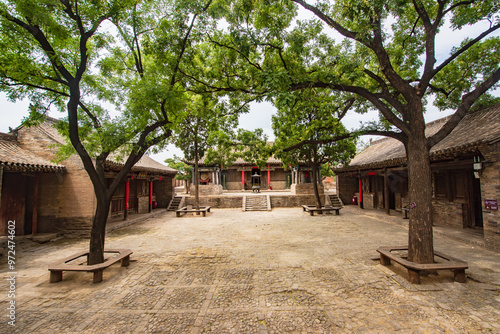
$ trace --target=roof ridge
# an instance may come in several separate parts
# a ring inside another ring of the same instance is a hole
[[[14,134],[10,133],[6,133],[0,132],[0,140],[12,141],[16,141],[17,139],[17,138]]]

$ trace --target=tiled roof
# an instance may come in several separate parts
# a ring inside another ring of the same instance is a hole
[[[491,142],[500,138],[500,103],[491,107],[468,113],[451,133],[445,138],[431,149],[431,160],[436,160],[440,158],[473,150],[476,150],[479,144]],[[343,171],[391,166],[406,163],[406,154],[404,146],[400,141],[392,138],[385,138],[373,142],[370,146],[354,157],[348,167],[340,168],[337,171]],[[430,136],[436,133],[445,123],[449,118],[449,116],[426,124],[426,136]]]
[[[239,158],[235,160],[235,162],[231,165],[234,166],[240,166],[244,165],[247,166],[252,165],[256,165],[248,162],[243,159],[244,158]],[[274,157],[274,155],[267,159],[266,164],[273,165],[282,165],[282,161],[281,160]],[[203,156],[199,161],[199,165],[201,166],[205,166],[205,160],[206,156]],[[190,160],[184,159],[183,161],[186,163],[190,165],[194,165],[194,160]],[[274,145],[274,141],[269,141],[266,143],[273,145]]]
[[[252,163],[250,163],[241,158],[239,158],[235,160],[235,162],[230,166],[239,166],[246,165],[244,166],[255,165]],[[273,156],[269,158],[268,158],[266,162],[266,164],[278,165],[282,165],[282,161]],[[202,157],[199,161],[199,166],[211,166],[209,165],[205,164],[205,157]],[[194,161],[184,159],[183,161],[188,164],[194,166]]]
[[[138,170],[158,171],[161,172],[169,174],[176,174],[177,170],[174,169],[164,165],[151,158],[148,156],[144,155],[136,164],[132,169],[133,170],[137,169]]]
[[[156,161],[148,156],[144,155],[132,168],[132,171],[141,171],[160,172],[164,174],[174,174],[178,171],[162,164]],[[60,134],[54,126],[54,124],[60,120],[54,119],[56,118],[47,117],[45,122],[42,123],[39,127],[40,130],[57,142],[61,144],[66,144],[64,137]],[[120,168],[124,165],[116,159],[110,158],[108,162],[109,164],[114,165]]]
[[[36,154],[21,147],[17,141],[14,135],[1,133],[0,136],[0,164],[5,170],[27,172],[61,172],[65,170],[65,166],[53,163],[37,155]]]
[[[149,172],[163,174],[176,174],[177,170],[173,169],[160,163],[148,156],[144,155],[131,169],[132,172]],[[107,159],[106,164],[113,169],[121,169],[125,162],[118,162],[118,159]]]
[[[149,157],[144,155],[134,166],[131,170],[138,172],[143,171],[147,172],[147,171],[165,174],[173,174],[177,173],[177,171],[158,162]],[[58,131],[54,126],[59,120],[51,117],[47,116],[44,122],[43,122],[37,126],[37,130],[42,132],[57,143],[63,145],[67,144],[65,139]],[[116,168],[120,168],[124,165],[117,159],[110,158],[107,162],[109,166],[112,166]],[[22,127],[21,125],[17,130]]]

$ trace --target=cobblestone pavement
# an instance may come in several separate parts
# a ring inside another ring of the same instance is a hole
[[[271,212],[243,212],[231,209],[215,209],[207,218],[191,216],[177,218],[170,213],[109,233],[106,246],[110,248],[131,248],[134,253],[129,267],[113,266],[104,271],[104,282],[93,285],[91,273],[65,272],[63,282],[49,283],[48,264],[87,248],[87,241],[62,240],[17,252],[16,333],[316,333],[500,333],[500,259],[498,254],[439,235],[435,236],[435,249],[470,262],[465,284],[455,283],[450,271],[424,277],[421,285],[412,285],[406,281],[404,272],[394,266],[384,267],[379,264],[375,250],[378,246],[407,244],[407,222],[400,217],[388,217],[380,213],[366,214],[356,208],[346,206],[339,215],[309,216],[299,208],[275,209]],[[14,332],[7,324],[7,266],[3,263],[0,267],[3,276],[0,305],[4,313],[0,332]]]

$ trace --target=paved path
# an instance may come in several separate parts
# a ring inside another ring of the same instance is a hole
[[[438,234],[435,238],[436,249],[470,262],[466,284],[454,283],[450,272],[424,278],[422,285],[411,285],[391,267],[383,267],[375,259],[377,246],[405,244],[407,237],[406,221],[371,211],[370,216],[355,208],[345,207],[340,216],[332,215],[311,217],[299,208],[275,209],[271,212],[243,212],[231,209],[215,209],[207,218],[188,216],[177,218],[170,213],[109,233],[107,239],[107,248],[131,248],[134,252],[129,268],[113,266],[105,271],[103,283],[93,284],[91,273],[65,273],[63,282],[50,284],[47,264],[86,248],[88,242],[63,240],[22,251],[17,257],[16,328],[18,333],[298,333],[465,333],[500,332],[500,255]],[[7,307],[6,264],[1,264],[2,276],[0,307],[3,313],[0,331],[9,333],[6,323]]]

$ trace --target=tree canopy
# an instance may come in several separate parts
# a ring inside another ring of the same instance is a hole
[[[290,165],[294,166],[305,165],[312,167],[313,177],[313,184],[317,208],[322,207],[318,189],[320,167],[324,164],[347,164],[354,155],[356,150],[356,139],[348,137],[347,131],[340,121],[340,119],[344,113],[344,107],[336,105],[338,98],[325,89],[308,89],[294,92],[295,99],[277,100],[278,111],[276,116],[273,116],[273,127],[276,138],[275,144],[273,148],[277,157],[281,159],[286,166]],[[336,140],[343,136],[347,137],[342,140]]]
[[[0,37],[0,87],[13,100],[23,98],[31,99],[33,112],[43,113],[52,105],[66,113],[68,122],[61,124],[61,130],[67,134],[72,146],[79,156],[94,186],[97,203],[91,234],[89,264],[103,262],[105,228],[111,198],[131,168],[150,147],[164,144],[178,120],[177,113],[184,108],[187,98],[186,92],[189,84],[179,70],[189,63],[205,32],[215,27],[215,21],[207,12],[212,2],[180,1],[171,0],[79,1],[58,0],[38,1],[12,0],[0,2],[0,26],[2,30]],[[111,183],[107,182],[104,171],[105,160],[123,158],[124,166]],[[112,103],[116,106],[115,115],[106,109],[103,102]]]
[[[422,0],[404,1],[396,0],[315,2],[303,0],[283,1],[242,1],[235,1],[227,18],[230,25],[228,33],[214,36],[214,44],[221,46],[213,55],[227,61],[223,69],[226,79],[222,82],[206,79],[207,87],[213,91],[229,91],[241,89],[242,82],[248,83],[252,93],[265,95],[274,100],[292,99],[295,91],[314,88],[327,89],[342,93],[346,106],[354,98],[351,109],[361,113],[371,109],[380,112],[380,122],[361,129],[358,133],[383,135],[399,139],[405,146],[408,160],[410,200],[416,204],[410,212],[409,259],[422,263],[433,262],[431,183],[429,150],[451,132],[471,108],[495,102],[490,90],[497,88],[500,79],[499,54],[500,39],[497,32],[500,27],[500,9],[497,1]],[[480,32],[463,40],[458,40],[447,56],[441,57],[437,53],[437,36],[448,24],[451,30],[467,29],[480,22],[486,22]],[[433,135],[426,137],[424,115],[427,104],[431,99],[439,109],[451,108],[454,112],[445,125]],[[297,5],[311,13],[314,18],[294,22]]]

